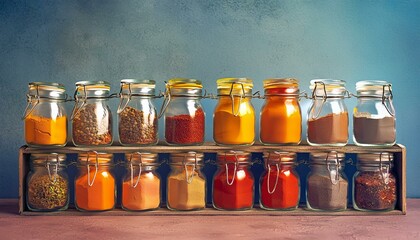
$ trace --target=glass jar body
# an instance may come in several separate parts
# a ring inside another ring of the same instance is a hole
[[[32,105],[36,104],[32,111],[26,116],[24,121],[25,125],[25,137],[26,143],[30,146],[38,147],[53,146],[65,146],[67,141],[67,115],[64,106],[64,102],[59,100],[45,99],[39,99],[38,103],[35,102],[38,100],[32,100]]]
[[[170,100],[165,112],[165,139],[168,144],[173,145],[200,145],[204,143],[205,123],[205,113],[203,110],[199,97],[190,97],[172,96],[172,99]]]
[[[171,210],[187,211],[204,209],[206,205],[206,178],[198,168],[193,165],[175,164],[171,164],[171,171],[168,176],[167,183],[167,208]]]
[[[278,95],[276,96],[266,96],[265,103],[261,109],[260,120],[260,140],[263,144],[270,145],[296,145],[300,143],[301,139],[301,125],[302,117],[299,102],[297,97],[290,97]],[[273,89],[269,90],[273,92]]]
[[[213,138],[217,145],[252,145],[255,140],[255,111],[250,97],[241,97],[237,96],[233,97],[233,102],[231,96],[220,96],[218,103],[214,111],[213,120]]]
[[[151,97],[143,96],[131,96],[131,98],[126,105],[118,115],[119,140],[121,144],[126,146],[147,145],[153,145],[157,144],[158,140],[158,122],[156,110],[151,100]]]
[[[159,208],[160,204],[161,195],[160,190],[160,176],[156,172],[156,168],[151,166],[143,166],[141,167],[137,165],[132,168],[129,165],[126,169],[126,174],[123,180],[122,187],[122,208],[129,211],[138,211],[153,210]]]
[[[360,96],[357,101],[357,105],[354,109],[353,120],[353,139],[356,145],[370,147],[368,146],[388,147],[394,145],[396,141],[396,129],[395,125],[396,121],[394,116],[390,114],[380,98],[373,98]],[[387,103],[392,105],[392,102]]]
[[[300,194],[300,183],[299,176],[295,170],[293,164],[282,164],[277,167],[276,165],[270,164],[265,171],[261,176],[260,181],[260,204],[261,208],[268,210],[293,210],[297,208],[299,204]]]
[[[86,103],[81,105],[77,108],[73,117],[72,124],[72,139],[75,146],[107,146],[111,145],[113,140],[112,133],[112,114],[110,109],[107,103],[108,100],[105,98],[95,98],[91,99],[86,99]],[[77,105],[81,103],[76,102]]]
[[[96,168],[95,164],[91,164],[87,166],[83,165],[78,167],[78,174],[75,179],[75,205],[78,210],[83,211],[102,211],[111,210],[115,207],[116,199],[116,194],[115,179],[111,171],[112,167],[110,166],[98,164]]]
[[[45,212],[66,210],[68,208],[69,200],[69,186],[68,177],[64,167],[58,167],[54,164],[50,164],[50,173],[46,166],[39,165],[31,167],[31,170],[28,174],[26,182],[27,182],[27,186],[26,201],[28,209],[32,211],[41,211]]]
[[[353,177],[353,206],[356,210],[367,211],[387,211],[394,210],[397,200],[396,183],[396,179],[393,172],[383,173],[379,166],[358,166],[358,170]]]
[[[253,208],[254,202],[254,178],[248,166],[249,165],[239,164],[235,166],[235,163],[228,163],[219,165],[218,169],[213,178],[213,207],[220,210],[247,210]]]
[[[307,178],[307,187],[306,192],[307,204],[307,208],[312,210],[323,211],[343,211],[347,209],[348,196],[348,181],[344,173],[342,168],[328,170],[327,164],[323,165],[313,164],[311,167],[311,171]]]

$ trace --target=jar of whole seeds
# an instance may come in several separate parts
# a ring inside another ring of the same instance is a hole
[[[396,190],[397,186],[396,179],[392,171],[393,165],[393,157],[392,153],[382,152],[377,153],[368,153],[358,154],[357,171],[353,178],[353,206],[356,210],[369,211],[385,211],[394,210],[397,199],[397,194]]]
[[[155,81],[151,80],[121,79],[120,102],[117,113],[119,118],[118,129],[119,127],[119,140],[122,145],[152,145],[158,143],[158,124],[156,110],[152,102],[155,92]]]
[[[65,164],[66,155],[64,154],[50,153],[52,154],[32,154],[30,160],[30,167],[31,169],[27,176],[26,187],[26,203],[29,210],[34,211],[53,211],[64,210],[68,208],[69,198],[69,191],[68,176],[65,170],[66,165]]]
[[[110,87],[110,83],[103,81],[80,81],[76,83],[76,88],[74,96],[76,102],[72,114],[72,137],[73,143],[77,146],[104,146],[111,145],[113,140],[112,137],[112,115],[107,102],[109,97]]]

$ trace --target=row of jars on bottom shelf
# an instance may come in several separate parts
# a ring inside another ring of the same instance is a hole
[[[353,207],[358,210],[371,211],[385,211],[394,209],[397,201],[397,180],[393,173],[393,154],[385,152],[358,154],[357,171],[353,177]],[[54,211],[67,209],[69,201],[69,179],[65,170],[66,154],[47,153],[47,154],[31,154],[31,170],[27,177],[26,203],[30,211]],[[307,209],[325,211],[341,211],[347,209],[348,195],[348,181],[343,171],[345,164],[345,154],[336,152],[319,152],[310,154],[311,171],[307,178],[306,189]],[[254,204],[254,178],[250,168],[252,164],[250,153],[239,151],[230,151],[217,154],[218,169],[213,178],[212,200],[214,208],[222,210],[250,210]],[[75,207],[82,211],[101,211],[112,210],[116,204],[116,180],[112,173],[112,154],[105,153],[90,152],[78,154],[78,173],[74,181]],[[298,174],[295,170],[296,163],[296,153],[273,151],[264,153],[265,172],[261,176],[259,183],[261,208],[269,210],[292,210],[298,208],[301,188]],[[204,164],[202,153],[187,152],[171,154],[169,163],[172,169],[167,178],[167,207],[172,210],[198,210],[206,208],[206,178],[200,169]],[[158,155],[154,153],[137,153],[125,154],[125,165],[127,172],[122,182],[122,208],[131,211],[156,210],[161,204],[161,180],[156,171],[159,166],[157,159]]]

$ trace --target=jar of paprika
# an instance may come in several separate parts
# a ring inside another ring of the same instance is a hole
[[[107,146],[112,144],[112,114],[107,103],[108,101],[110,89],[110,83],[103,81],[80,81],[76,83],[76,88],[74,96],[75,100],[75,105],[72,114],[72,137],[73,143],[77,146]]]
[[[204,112],[200,101],[202,97],[202,89],[203,87],[201,81],[194,79],[176,78],[174,79],[170,79],[166,85],[166,89],[165,98],[160,112],[160,116],[162,116],[164,112],[165,126],[165,139],[168,144],[173,145],[200,145],[204,143],[205,123],[205,112]]]
[[[217,85],[219,101],[214,110],[213,127],[213,138],[217,145],[252,145],[255,140],[255,113],[254,108],[251,102],[253,83],[251,79],[245,78],[223,78],[217,80]]]
[[[299,101],[299,89],[298,80],[290,78],[286,78],[284,79],[267,79],[263,81],[265,94],[265,103],[261,109],[260,122],[260,140],[263,144],[270,145],[296,145],[300,143],[301,139],[301,123],[302,119]]]
[[[260,184],[260,207],[267,210],[293,210],[297,208],[299,204],[300,192],[300,185],[299,176],[295,170],[296,160],[296,154],[294,153],[273,151],[264,154],[265,166],[265,172],[261,175]]]
[[[253,208],[254,200],[254,178],[250,169],[251,164],[250,153],[239,151],[231,151],[227,152],[221,152],[217,154],[218,169],[213,178],[213,207],[220,210],[247,210]]]

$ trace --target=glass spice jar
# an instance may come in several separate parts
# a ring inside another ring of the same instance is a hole
[[[64,103],[66,101],[67,97],[64,86],[58,83],[38,82],[29,83],[29,89],[27,95],[27,99],[28,103],[23,118],[25,126],[25,140],[28,145],[34,147],[57,146],[65,146],[67,139],[67,115],[65,110]]]
[[[255,140],[255,113],[254,108],[251,102],[253,83],[251,79],[245,78],[222,78],[217,80],[217,85],[219,101],[215,108],[213,118],[213,138],[217,145],[252,145]]]
[[[72,114],[72,139],[75,146],[107,146],[112,144],[112,114],[107,103],[108,101],[110,89],[110,83],[103,81],[80,81],[76,83],[76,88],[74,96],[75,100],[75,105]]]
[[[261,110],[260,119],[260,141],[266,145],[296,145],[300,143],[301,139],[301,124],[302,120],[301,111],[299,103],[299,84],[297,79],[289,78],[281,79],[277,78],[267,79],[263,81],[265,94],[264,93],[265,102]]]
[[[165,125],[165,140],[170,145],[200,145],[204,143],[205,123],[205,114],[200,101],[202,97],[202,89],[203,87],[201,81],[194,79],[176,78],[174,79],[170,79],[166,85],[166,93],[159,117],[164,113]]]
[[[357,171],[353,178],[353,206],[356,210],[367,211],[389,211],[395,209],[397,198],[397,181],[392,171],[393,165],[393,157],[392,153],[382,152],[377,153],[368,153],[358,154]]]
[[[306,200],[307,208],[311,210],[324,211],[343,211],[347,209],[348,181],[343,171],[344,167],[344,153],[340,153],[333,151],[331,152],[325,152],[311,153],[310,156],[311,160],[310,164],[311,170],[307,178]]]
[[[311,80],[312,98],[312,104],[308,112],[307,125],[307,140],[310,145],[317,146],[345,146],[348,141],[348,113],[347,108],[344,102],[344,98],[348,92],[345,87],[345,81],[328,79],[317,79]]]
[[[203,164],[203,153],[188,152],[186,153],[177,153],[171,154],[171,158],[170,163],[171,171],[168,176],[167,181],[167,208],[171,210],[178,210],[182,211],[199,210],[204,209],[206,205],[206,179],[204,175],[200,170]]]
[[[83,211],[102,211],[111,210],[114,208],[116,201],[116,194],[115,179],[111,171],[113,166],[112,161],[112,154],[93,152],[89,152],[87,153],[80,153],[78,157],[78,174],[75,179],[75,205],[78,210]]]
[[[250,153],[239,151],[230,151],[228,152],[222,152],[218,153],[218,169],[213,178],[213,207],[219,210],[247,210],[253,208],[254,198],[254,178],[250,169],[251,164]]]
[[[69,185],[68,176],[65,170],[66,165],[65,163],[66,155],[64,154],[50,153],[48,154],[32,154],[30,158],[30,167],[31,169],[26,178],[26,201],[28,209],[32,211],[44,211],[42,212],[65,210],[68,208],[69,200]]]
[[[353,112],[353,139],[356,145],[363,146],[373,146],[388,147],[394,145],[396,141],[396,129],[395,125],[396,121],[395,112],[392,101],[393,96],[392,93],[391,84],[385,81],[369,80],[365,81],[356,82],[357,98],[358,100]]]
[[[161,180],[156,170],[159,165],[157,161],[158,159],[158,154],[154,153],[143,153],[137,152],[135,153],[129,153],[125,154],[126,162],[126,174],[122,183],[122,209],[130,211],[140,211],[151,210],[159,208],[161,196],[160,187]]]
[[[260,182],[260,207],[267,210],[293,210],[297,208],[299,204],[300,192],[300,182],[298,173],[295,171],[296,159],[296,153],[272,151],[274,152],[268,152],[264,154],[265,166],[265,172],[261,175]]]
[[[147,145],[155,145],[158,141],[158,123],[156,110],[152,102],[155,92],[155,81],[151,80],[121,79],[120,99],[120,103],[117,111],[119,119],[118,123],[119,135],[119,140],[121,144],[126,146]]]

